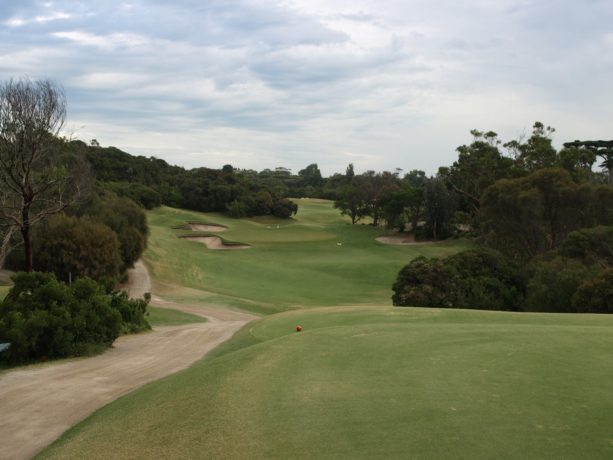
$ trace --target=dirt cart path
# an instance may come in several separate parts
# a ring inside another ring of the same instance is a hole
[[[209,322],[180,326],[159,328],[149,333],[120,337],[111,349],[99,356],[34,366],[0,373],[0,459],[25,459],[30,458],[52,442],[69,428],[99,408],[142,385],[184,369],[231,336],[246,323],[256,317],[245,313],[214,309],[198,305],[182,306],[154,297],[153,304],[164,307],[177,309],[206,317]],[[139,296],[151,289],[151,283],[145,265],[139,262],[131,273],[128,291],[133,295]]]

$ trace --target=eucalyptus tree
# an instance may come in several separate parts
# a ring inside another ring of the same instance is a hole
[[[33,81],[27,78],[10,80],[0,84],[0,220],[3,232],[2,257],[9,248],[10,240],[14,233],[20,233],[24,248],[26,270],[31,271],[33,267],[31,233],[32,226],[48,216],[60,212],[67,207],[78,194],[82,184],[76,171],[79,167],[62,157],[63,143],[59,136],[66,119],[66,98],[63,90],[57,83],[47,80]]]

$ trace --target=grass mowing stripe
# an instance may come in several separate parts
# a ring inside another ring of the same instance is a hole
[[[469,242],[458,240],[429,245],[403,246],[387,246],[376,242],[375,237],[385,232],[367,225],[352,225],[333,208],[331,202],[322,200],[299,200],[299,212],[295,219],[231,219],[219,214],[205,214],[162,207],[148,213],[151,235],[149,247],[145,256],[162,290],[160,294],[173,298],[173,286],[189,287],[195,297],[205,297],[210,294],[220,296],[215,300],[260,313],[280,311],[296,307],[334,305],[391,304],[392,285],[400,268],[418,255],[435,256],[449,255],[471,246]],[[223,234],[223,240],[243,242],[252,246],[248,251],[222,251],[208,250],[204,245],[176,237],[185,234],[185,230],[172,230],[178,225],[191,221],[215,222],[228,228]]]

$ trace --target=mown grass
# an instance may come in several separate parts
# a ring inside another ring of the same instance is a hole
[[[334,209],[328,200],[298,200],[299,212],[295,219],[283,220],[270,217],[249,219],[231,219],[222,215],[198,213],[163,207],[149,212],[148,217],[151,233],[149,248],[145,256],[157,284],[159,294],[180,301],[196,301],[241,308],[259,313],[272,313],[294,308],[315,306],[391,304],[392,285],[400,268],[418,255],[445,256],[471,246],[468,241],[456,240],[429,245],[403,246],[388,246],[375,241],[375,237],[386,232],[368,225],[352,225]],[[225,240],[250,244],[251,249],[236,251],[223,251],[209,250],[203,244],[176,237],[186,233],[172,228],[189,221],[213,222],[229,227],[222,235]]]
[[[98,411],[91,418],[73,428],[42,456],[46,458],[103,458],[111,451],[114,458],[461,458],[472,459],[511,458],[611,458],[613,454],[613,394],[610,390],[613,368],[610,352],[613,346],[613,318],[594,315],[555,315],[380,307],[308,308],[269,316],[250,325],[205,360],[179,374],[154,383]],[[295,324],[303,325],[303,333],[294,332]]]
[[[177,326],[179,325],[206,322],[206,318],[179,311],[173,309],[148,306],[147,310],[149,314],[146,318],[149,323],[152,327],[163,326]]]

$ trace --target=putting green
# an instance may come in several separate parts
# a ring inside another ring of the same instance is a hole
[[[287,220],[271,218],[231,219],[221,215],[196,213],[163,207],[147,213],[151,232],[150,242],[145,258],[155,280],[158,294],[176,301],[191,301],[241,308],[259,313],[271,313],[299,307],[346,305],[391,305],[391,288],[399,270],[417,255],[445,256],[470,247],[470,242],[455,240],[434,244],[410,246],[389,246],[376,242],[374,238],[386,232],[368,225],[352,225],[334,209],[330,201],[305,199],[298,200],[299,212],[295,218]],[[224,239],[253,245],[249,250],[225,251],[208,250],[203,244],[176,237],[187,232],[171,228],[189,221],[199,221],[219,224],[229,227],[222,234]]]
[[[115,458],[453,458],[481,459],[502,458],[611,458],[613,451],[612,391],[613,361],[609,359],[613,343],[613,318],[593,315],[553,315],[381,307],[344,307],[300,310],[273,315],[253,323],[206,360],[177,375],[152,384],[98,411],[95,415],[69,432],[43,456],[53,458],[103,458],[110,451]],[[296,323],[304,327],[303,333],[294,332]]]

